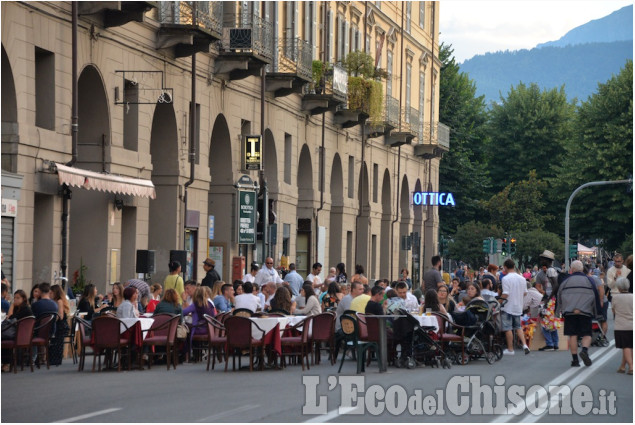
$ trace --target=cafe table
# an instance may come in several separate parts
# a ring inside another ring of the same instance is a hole
[[[280,356],[282,352],[281,343],[281,335],[289,322],[289,317],[251,317],[250,320],[265,332],[264,339],[264,344],[271,347]],[[260,330],[256,327],[252,325],[252,338],[259,339],[262,337]]]

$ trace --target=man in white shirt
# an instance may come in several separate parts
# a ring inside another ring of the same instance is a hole
[[[264,300],[261,305],[261,310],[265,311],[269,309],[271,300],[274,296],[277,289],[276,284],[272,282],[268,282],[261,288],[261,292],[264,296]]]
[[[527,286],[526,279],[515,271],[515,262],[511,259],[507,259],[504,264],[505,275],[502,280],[502,286],[503,290],[501,298],[508,300],[501,309],[502,323],[502,329],[505,333],[506,337],[507,347],[502,353],[506,355],[514,355],[513,338],[513,333],[515,330],[519,340],[523,342],[523,347],[525,354],[529,354],[530,350],[525,343],[525,337],[522,329],[520,320],[523,313],[523,299],[527,291]]]
[[[322,285],[322,281],[319,275],[322,269],[322,263],[317,262],[312,265],[312,273],[306,276],[306,281],[312,282],[314,290],[318,297],[320,293],[320,289]]]
[[[251,282],[243,283],[243,289],[244,293],[239,295],[235,296],[235,309],[241,309],[241,308],[250,310],[254,313],[260,308],[261,302],[260,297],[253,295],[253,286]]]
[[[620,277],[627,277],[631,271],[624,265],[624,260],[621,254],[618,253],[613,256],[614,264],[608,271],[606,277],[607,282],[607,286],[611,289],[615,289],[615,281]]]
[[[395,289],[398,296],[404,300],[404,306],[407,311],[418,311],[419,307],[419,303],[416,297],[412,293],[408,292],[408,286],[406,282],[401,281],[397,283]]]
[[[283,282],[279,275],[277,271],[273,266],[273,259],[269,256],[265,261],[265,267],[262,267],[258,272],[255,278],[255,282],[261,286],[269,282],[273,282],[277,284],[282,284]]]
[[[253,283],[255,282],[255,278],[259,270],[259,267],[257,263],[252,263],[250,273],[245,274],[242,280],[243,280],[244,283],[249,282]]]

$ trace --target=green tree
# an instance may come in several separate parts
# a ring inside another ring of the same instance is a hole
[[[537,178],[537,174],[535,170],[530,170],[528,179],[508,184],[501,192],[491,197],[488,201],[482,202],[483,207],[489,214],[491,224],[499,227],[507,231],[517,230],[522,231],[528,231],[532,229],[543,229],[546,220],[551,217],[543,212],[545,205],[543,198],[543,194],[547,189],[547,183]]]
[[[557,234],[538,229],[521,232],[514,232],[513,236],[516,240],[516,253],[514,256],[520,261],[518,262],[526,267],[538,264],[538,256],[546,249],[552,251],[557,259],[564,257],[564,240]]]
[[[451,140],[450,151],[444,155],[440,162],[439,179],[439,191],[453,193],[458,203],[458,207],[439,209],[441,234],[447,235],[455,232],[458,226],[471,220],[484,219],[479,200],[485,197],[490,185],[481,149],[485,136],[485,124],[487,117],[483,96],[477,97],[475,84],[466,74],[461,72],[453,56],[451,45],[441,44],[440,49],[441,70],[439,112],[439,120],[451,128]]]
[[[537,170],[540,180],[556,176],[556,166],[560,164],[564,155],[566,143],[571,133],[575,110],[573,104],[568,103],[564,88],[541,91],[536,83],[527,86],[521,82],[518,86],[511,88],[505,99],[501,95],[500,103],[492,105],[489,124],[490,138],[486,150],[488,155],[490,176],[493,188],[496,192],[503,190],[509,183],[520,181],[527,176],[530,170]]]
[[[502,229],[498,227],[473,221],[458,226],[457,230],[452,239],[448,245],[449,257],[453,259],[461,260],[469,264],[473,269],[488,264],[487,257],[483,252],[482,247],[482,241],[489,237],[502,238],[504,233]]]
[[[563,200],[560,207],[564,213],[566,201],[574,189],[587,182],[619,180],[628,179],[633,174],[633,61],[628,61],[622,70],[605,83],[598,86],[598,91],[579,107],[575,127],[575,137],[566,147],[567,159],[558,170],[557,176],[553,183]],[[632,188],[625,185],[607,185],[586,188],[575,197],[571,207],[570,226],[572,234],[578,235],[583,239],[602,239],[604,247],[610,250],[618,248],[633,231],[633,201]]]

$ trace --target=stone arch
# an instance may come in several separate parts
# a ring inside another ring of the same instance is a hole
[[[1,90],[2,94],[1,99],[2,139],[2,163],[2,169],[13,173],[17,173],[17,159],[19,136],[17,114],[17,101],[15,85],[13,74],[10,62],[4,46],[2,44],[1,53]]]
[[[273,195],[277,195],[279,191],[278,184],[278,170],[277,153],[275,139],[270,129],[266,129],[264,136],[264,163],[263,163],[268,186],[270,199]]]
[[[343,235],[343,208],[344,202],[343,179],[343,170],[340,155],[336,153],[334,156],[331,167],[330,187],[331,197],[330,221],[329,238],[329,264],[334,265],[342,262],[343,256],[342,247],[344,242]]]
[[[301,149],[298,164],[297,184],[298,190],[298,200],[296,216],[297,220],[296,243],[296,262],[297,272],[303,275],[307,275],[310,271],[310,266],[313,256],[311,249],[314,245],[313,240],[313,227],[315,223],[313,219],[314,209],[313,176],[313,170],[311,154],[307,144],[304,144]]]
[[[381,225],[380,248],[380,278],[388,278],[393,279],[390,275],[390,264],[391,256],[390,252],[391,246],[391,242],[392,198],[392,194],[390,173],[387,168],[384,173],[381,189],[382,197],[382,212]]]
[[[111,143],[110,114],[107,95],[101,74],[94,65],[86,65],[80,74],[78,81],[78,162],[84,168],[98,172],[106,170],[103,146]]]
[[[421,243],[424,239],[423,216],[424,211],[423,206],[418,206],[413,204],[413,216],[412,232],[419,234],[418,243],[412,242],[412,264],[410,276],[414,286],[417,287],[420,285],[420,277],[422,273],[421,257],[422,247]],[[423,192],[421,180],[419,177],[414,185],[414,192]]]

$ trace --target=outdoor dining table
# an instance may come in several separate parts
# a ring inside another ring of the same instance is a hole
[[[147,336],[148,331],[151,327],[155,319],[144,317],[140,317],[138,318],[120,318],[121,325],[120,326],[120,332],[124,338],[128,337],[134,345],[139,347],[142,346],[144,340]]]
[[[282,332],[283,332],[289,322],[289,317],[251,317],[250,319],[265,332],[263,344],[270,347],[280,356],[282,352],[281,339]],[[259,330],[254,326],[252,326],[252,338],[256,339],[260,339],[262,336]]]

